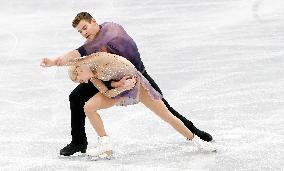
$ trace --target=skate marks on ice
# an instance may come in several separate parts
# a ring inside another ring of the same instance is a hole
[[[4,28],[0,29],[0,38],[1,40],[5,40],[5,44],[1,42],[0,45],[1,45],[0,50],[1,53],[0,54],[1,60],[0,58],[1,63],[0,74],[0,83],[3,79],[3,74],[5,73],[5,69],[7,69],[7,64],[9,61],[13,56],[16,50],[18,43],[18,38],[16,34],[7,30],[1,30]]]
[[[86,163],[93,162],[100,164],[107,164],[116,167],[116,169],[121,167],[127,169],[134,167],[137,169],[146,168],[150,170],[162,169],[169,170],[176,170],[192,168],[200,168],[199,162],[202,158],[204,164],[210,164],[215,157],[217,153],[211,152],[211,153],[198,150],[194,145],[186,141],[182,142],[156,143],[135,142],[127,143],[118,143],[121,145],[116,145],[113,156],[111,158],[101,157],[95,157],[87,154],[77,153],[72,156],[65,157],[59,155],[59,159],[65,162],[71,161],[74,162]],[[190,167],[187,166],[188,161],[196,161],[190,165]]]
[[[115,159],[115,157],[112,151],[110,154],[110,152],[106,152],[98,155],[93,155],[87,152],[88,153],[82,153],[78,152],[70,156],[67,156],[59,155],[58,158],[63,160],[76,161],[95,161],[110,160]]]
[[[124,165],[130,164],[132,165],[152,167],[159,167],[178,168],[183,169],[194,168],[194,164],[198,165],[197,162],[189,167],[187,165],[188,161],[200,160],[202,158],[208,160],[203,162],[206,163],[212,160],[217,153],[211,153],[198,150],[197,148],[185,140],[184,142],[173,142],[165,143],[167,142],[161,143],[142,142],[132,143],[124,143],[117,146],[115,153],[115,161]]]

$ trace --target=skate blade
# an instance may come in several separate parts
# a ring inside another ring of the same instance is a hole
[[[58,158],[63,159],[77,159],[84,158],[86,155],[86,153],[83,153],[78,152],[74,153],[74,154],[69,156],[59,155]]]
[[[217,148],[213,147],[215,148],[206,149],[208,148],[204,149],[206,148],[200,148],[199,150],[205,153],[216,153],[217,152]]]
[[[86,158],[86,154],[84,153],[81,154],[68,156],[59,155],[58,158],[62,160],[84,160]]]
[[[89,160],[94,161],[106,159],[111,160],[113,157],[113,151],[111,150],[109,151],[107,151],[96,156],[90,155],[88,155]]]

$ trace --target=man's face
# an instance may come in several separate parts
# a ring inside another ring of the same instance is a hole
[[[87,21],[83,20],[82,19],[79,23],[76,28],[81,35],[88,40],[92,40],[95,39],[96,36],[99,31],[99,26],[93,18],[90,23]]]

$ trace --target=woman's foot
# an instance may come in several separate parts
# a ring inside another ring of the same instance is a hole
[[[87,151],[87,154],[93,159],[91,160],[95,160],[99,158],[105,158],[110,159],[112,157],[113,153],[113,145],[111,141],[109,136],[98,137],[98,143],[96,147],[91,149]]]

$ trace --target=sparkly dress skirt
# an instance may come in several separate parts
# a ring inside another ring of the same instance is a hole
[[[162,99],[162,95],[152,87],[148,80],[138,71],[136,73],[136,83],[134,87],[130,90],[125,91],[114,97],[114,99],[120,98],[124,98],[123,99],[119,104],[116,105],[120,106],[124,106],[131,105],[139,103],[139,99],[140,85],[143,86],[143,87],[151,98],[151,99],[156,100]]]

